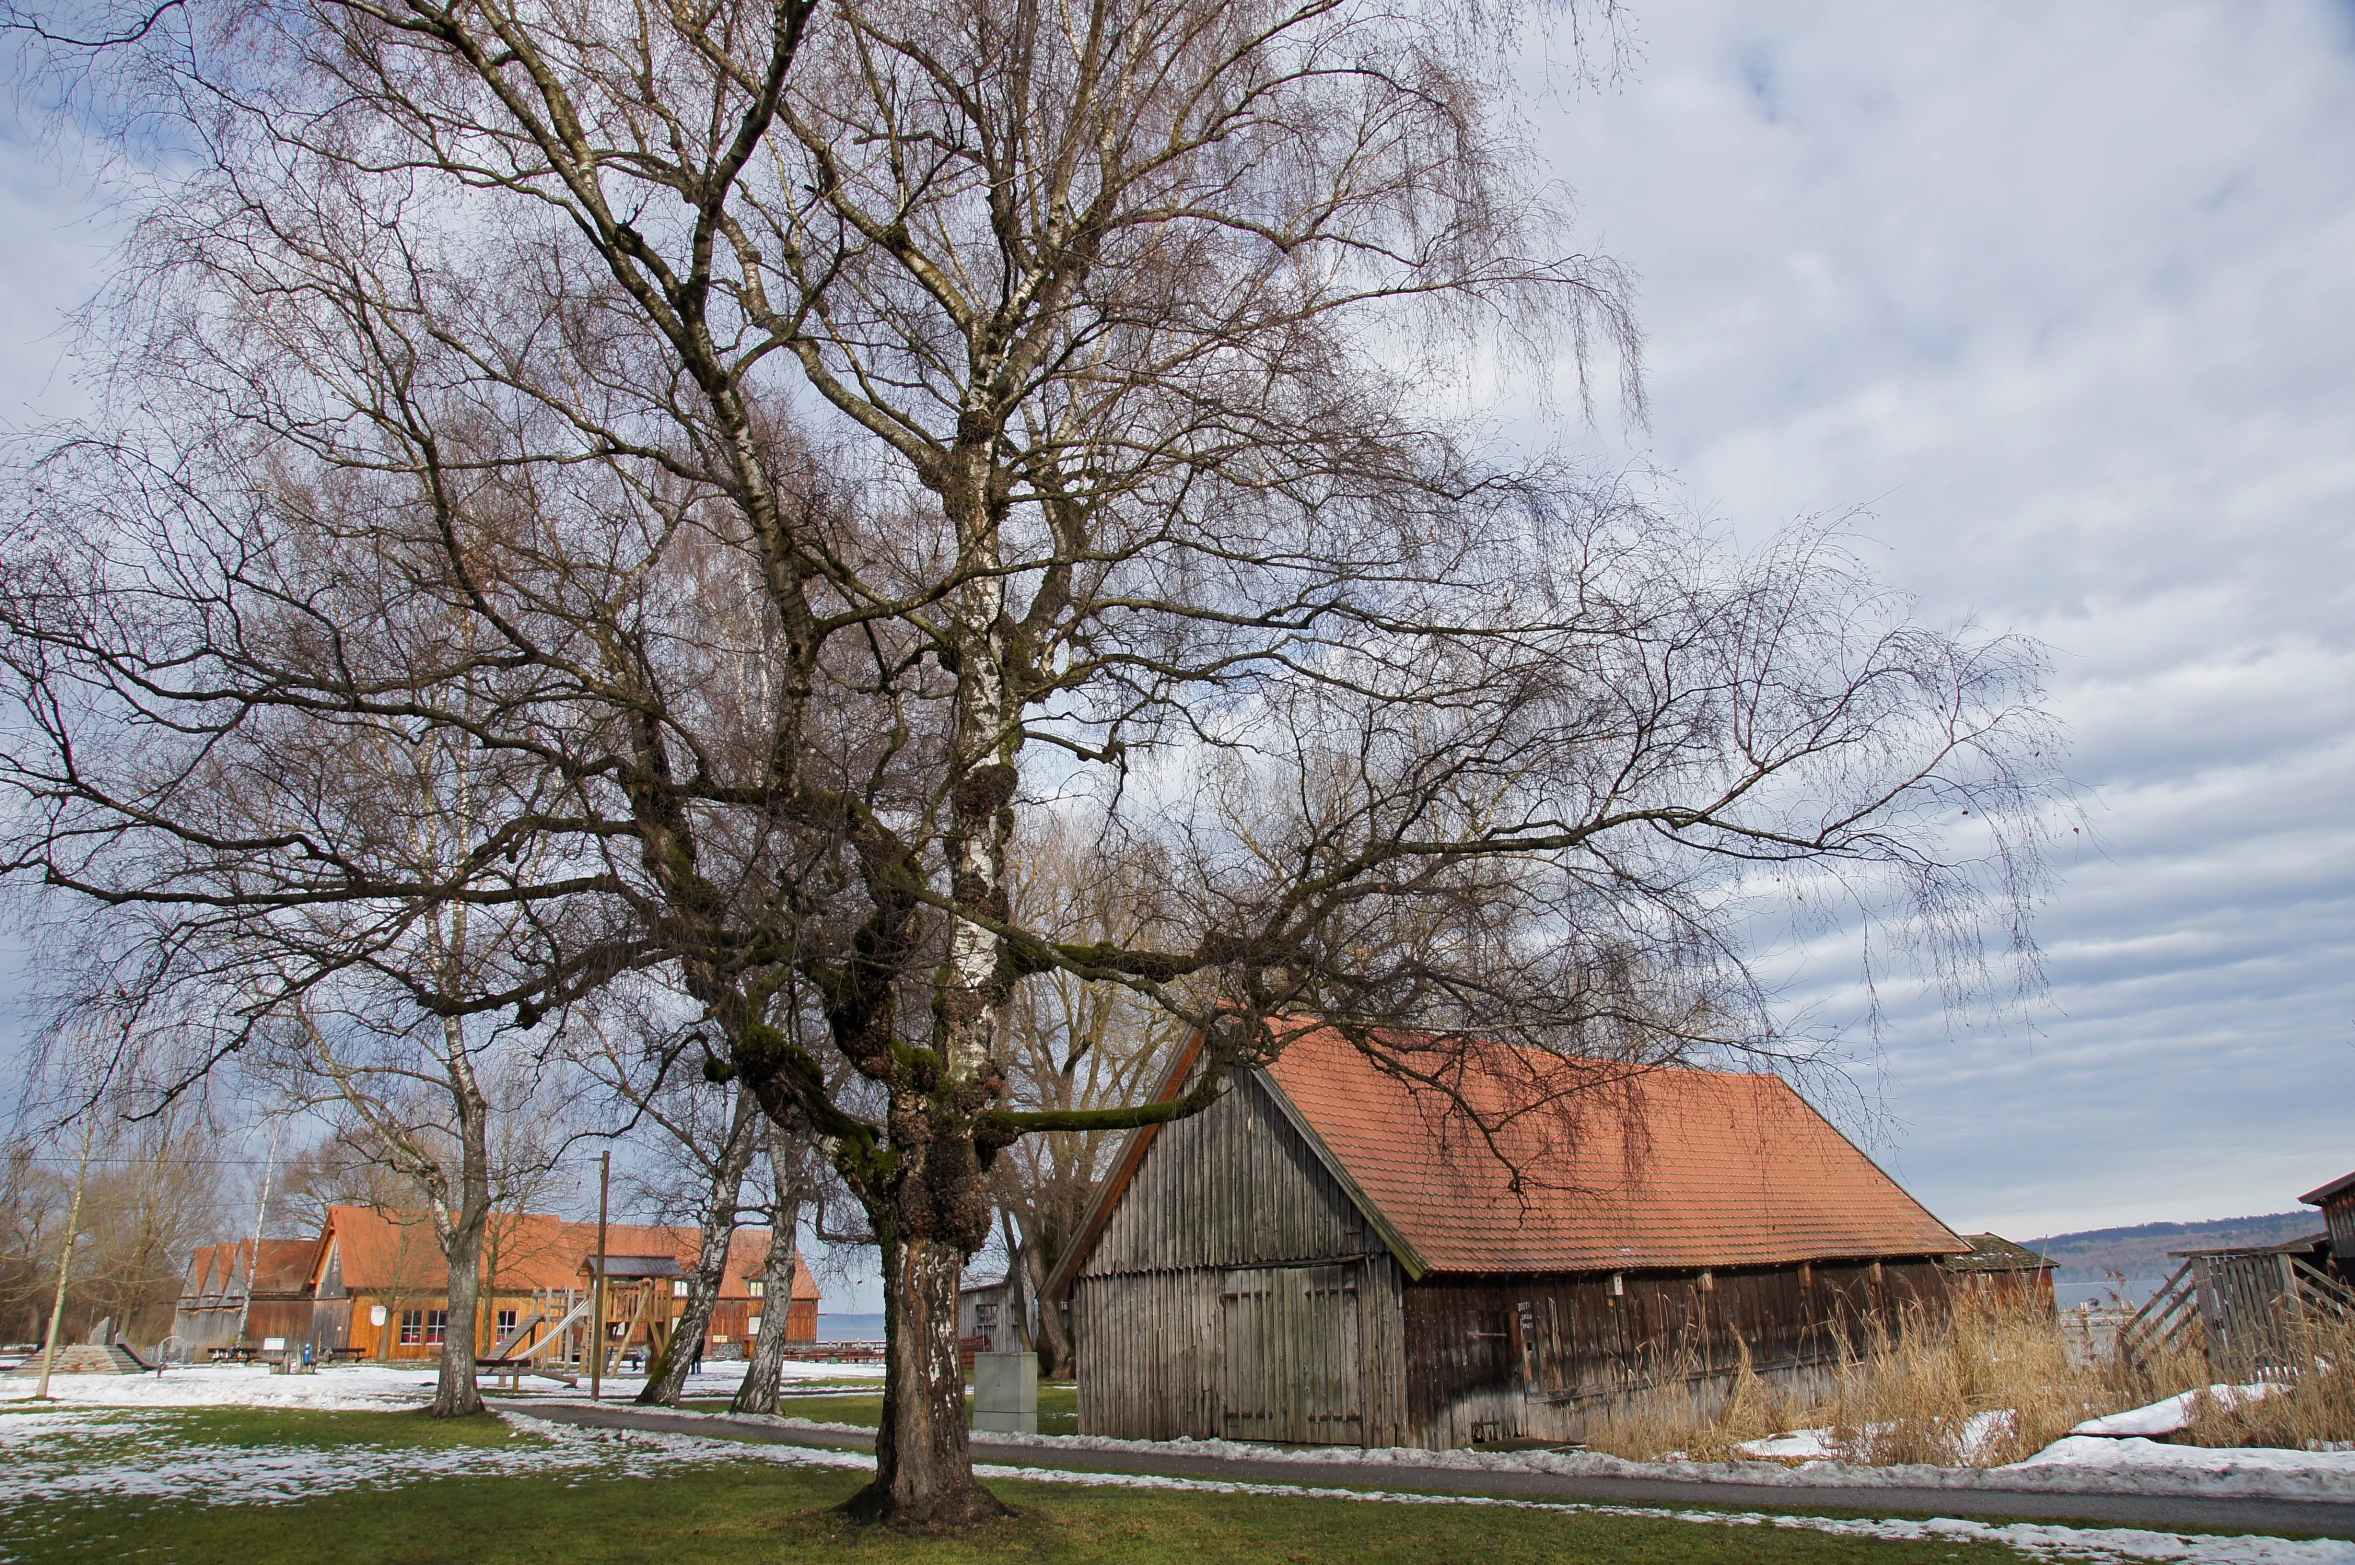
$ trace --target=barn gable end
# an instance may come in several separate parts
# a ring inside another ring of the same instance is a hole
[[[1385,1241],[1258,1075],[1242,1072],[1219,1102],[1196,1116],[1161,1127],[1131,1171],[1070,1286],[1083,1430],[1117,1430],[1130,1438],[1222,1437],[1390,1444],[1403,1437],[1402,1271]],[[1292,1343],[1317,1342],[1313,1362],[1293,1356]]]
[[[1296,1130],[1257,1073],[1240,1073],[1231,1089],[1205,1112],[1161,1127],[1094,1244],[1081,1275],[1094,1276],[1195,1267],[1294,1264],[1382,1253],[1387,1247],[1316,1152]]]

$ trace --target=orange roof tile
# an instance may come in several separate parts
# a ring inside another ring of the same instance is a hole
[[[314,1279],[324,1268],[328,1244],[337,1247],[345,1288],[355,1292],[407,1290],[438,1291],[447,1287],[447,1268],[429,1218],[424,1213],[391,1213],[360,1207],[334,1207],[311,1260]],[[485,1246],[486,1279],[502,1292],[578,1286],[584,1266],[596,1251],[597,1224],[568,1222],[549,1214],[503,1213],[493,1215]],[[694,1227],[608,1224],[606,1251],[612,1256],[666,1256],[691,1269],[700,1251],[701,1233]],[[733,1233],[721,1297],[749,1297],[748,1282],[761,1276],[769,1254],[770,1230],[741,1228]],[[797,1255],[792,1297],[814,1299],[821,1295],[805,1259]]]
[[[1585,1061],[1591,1090],[1564,1095],[1559,1058],[1497,1044],[1464,1051],[1409,1034],[1382,1034],[1383,1053],[1444,1088],[1386,1071],[1334,1029],[1297,1022],[1267,1073],[1334,1164],[1423,1269],[1452,1273],[1727,1267],[1831,1259],[1965,1253],[1969,1249],[1778,1077],[1671,1068],[1627,1072]],[[1457,1105],[1458,1096],[1477,1111],[1489,1134]]]
[[[257,1241],[249,1239],[198,1247],[192,1254],[182,1297],[240,1295],[246,1291],[248,1274],[253,1270]],[[263,1239],[259,1241],[260,1268],[254,1291],[261,1294],[299,1294],[309,1282],[308,1266],[314,1252],[314,1241],[302,1239]]]

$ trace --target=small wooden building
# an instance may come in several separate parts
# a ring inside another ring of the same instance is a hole
[[[173,1333],[183,1354],[200,1358],[210,1349],[244,1342],[259,1349],[275,1350],[302,1343],[310,1336],[312,1300],[309,1288],[309,1266],[315,1242],[305,1239],[249,1239],[199,1247],[192,1255],[175,1310]]]
[[[310,1336],[319,1357],[341,1349],[369,1360],[437,1358],[450,1331],[447,1266],[427,1217],[336,1206],[310,1251],[308,1279],[314,1301]],[[598,1227],[542,1214],[498,1214],[486,1234],[481,1295],[474,1333],[479,1357],[514,1356],[535,1352],[571,1363],[586,1362],[590,1328],[579,1306],[591,1297]],[[617,1354],[659,1346],[686,1305],[687,1278],[700,1248],[700,1233],[691,1227],[612,1224],[605,1237],[609,1281],[606,1308],[608,1346]],[[710,1357],[741,1357],[770,1302],[762,1297],[771,1234],[765,1229],[738,1229],[732,1239],[725,1277],[706,1340]],[[805,1261],[797,1257],[787,1325],[791,1340],[815,1341],[819,1291]]]
[[[1669,1069],[1640,1072],[1608,1088],[1613,1107],[1577,1119],[1513,1107],[1516,1083],[1540,1073],[1542,1057],[1503,1047],[1433,1057],[1448,1093],[1379,1064],[1332,1029],[1290,1021],[1288,1043],[1269,1068],[1238,1072],[1230,1090],[1200,1115],[1131,1134],[1049,1289],[1071,1303],[1083,1434],[1442,1448],[1517,1438],[1577,1440],[1594,1414],[1657,1393],[1711,1397],[1746,1362],[1764,1378],[1806,1378],[1878,1321],[1895,1328],[1906,1306],[1943,1310],[1951,1277],[1942,1260],[1970,1250],[1777,1077]],[[1486,1132],[1473,1131],[1457,1102],[1485,1105]],[[1190,1052],[1164,1088],[1174,1094],[1194,1065]],[[1417,1046],[1409,1035],[1384,1035],[1393,1056]]]
[[[2039,1253],[1990,1233],[1960,1236],[1971,1246],[1968,1253],[1949,1257],[1945,1263],[1961,1284],[1978,1296],[2000,1304],[2053,1310],[2056,1306],[2054,1279],[2058,1264]]]
[[[2321,1209],[2327,1233],[2329,1262],[2340,1281],[2355,1283],[2355,1172],[2351,1172],[2301,1196],[2300,1203]]]

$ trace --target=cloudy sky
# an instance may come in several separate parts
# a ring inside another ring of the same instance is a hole
[[[2355,156],[2355,9],[2346,5],[1754,6],[1683,1],[1643,8],[1624,81],[1534,105],[1542,151],[1579,203],[1586,242],[1635,269],[1650,346],[1651,426],[1579,433],[1602,461],[1672,470],[1684,503],[1747,539],[1801,516],[1850,511],[1860,549],[1935,620],[1976,619],[2045,640],[2098,848],[2064,865],[2039,925],[2051,988],[2026,1025],[1953,1027],[1929,1005],[1902,1006],[1857,1066],[1871,1146],[1943,1218],[2021,1236],[2102,1224],[2284,1210],[2302,1190],[2355,1167],[2355,822]],[[58,312],[88,286],[103,247],[48,159],[11,138],[0,157],[0,422],[63,410]]]
[[[2100,847],[2065,864],[2038,925],[2051,987],[2026,1026],[1953,1028],[1927,1002],[1901,1009],[1856,1072],[1876,1107],[1873,1147],[1942,1217],[2023,1237],[2089,1225],[2272,1212],[2355,1165],[2355,733],[2355,9],[2345,5],[1965,7],[1683,5],[1642,7],[1628,80],[1537,110],[1543,149],[1579,204],[1588,243],[1636,270],[1650,346],[1651,427],[1590,436],[1605,459],[1650,459],[1677,474],[1683,501],[1740,537],[1857,506],[1860,549],[1930,617],[2030,633],[2052,649],[2052,692]]]

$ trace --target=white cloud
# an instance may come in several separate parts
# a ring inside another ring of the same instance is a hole
[[[2032,1032],[1949,1025],[1927,993],[1884,988],[1885,1051],[1864,1073],[1888,1156],[1942,1215],[2026,1233],[2089,1223],[2271,1211],[2355,1163],[2341,1108],[2355,1079],[2355,827],[2344,814],[2355,780],[2355,277],[2355,63],[2348,11],[2327,5],[1899,9],[1652,7],[1635,79],[1560,107],[1542,136],[1595,241],[1638,270],[1652,343],[1653,428],[1596,440],[1615,460],[1641,448],[1681,475],[1697,505],[1741,536],[1863,504],[1865,551],[1933,617],[2028,631],[2055,648],[2054,696],[2104,849],[2065,866],[2040,925],[2053,987]],[[1827,961],[1796,997],[1836,1014],[1859,1004],[1852,964]]]
[[[1933,615],[2031,631],[2057,649],[2054,691],[2107,853],[2070,862],[2042,920],[2053,987],[2034,1034],[1948,1026],[1927,997],[1892,988],[1884,1058],[1861,1079],[1887,1106],[1891,1161],[1943,1216],[2025,1233],[2093,1222],[2269,1210],[2355,1162],[2343,1110],[2355,1081],[2355,823],[2355,378],[2355,24],[2340,6],[1766,7],[1697,3],[1646,9],[1643,56],[1630,82],[1536,111],[1554,172],[1577,193],[1590,242],[1638,270],[1651,343],[1653,430],[1596,437],[1610,461],[1646,451],[1680,474],[1699,508],[1753,539],[1794,516],[1868,506],[1867,549]],[[0,425],[75,405],[60,373],[59,315],[90,285],[102,236],[38,150],[0,141]],[[1853,968],[1831,964],[1801,1000],[1852,1006]]]

